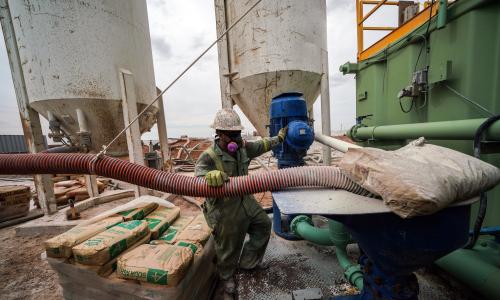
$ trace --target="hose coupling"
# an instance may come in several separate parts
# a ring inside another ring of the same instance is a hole
[[[301,222],[306,222],[311,225],[314,225],[311,218],[308,216],[304,215],[300,215],[298,216],[297,216],[291,221],[290,226],[291,231],[297,236],[301,237],[300,236],[297,229],[298,224],[303,223]]]

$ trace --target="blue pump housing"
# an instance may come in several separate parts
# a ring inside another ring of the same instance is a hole
[[[288,126],[288,130],[285,142],[272,148],[273,156],[278,159],[278,168],[285,168],[305,165],[304,158],[314,139],[314,130],[308,117],[306,101],[302,98],[303,94],[296,92],[287,92],[273,98],[270,107],[270,121],[269,130],[270,136],[276,136],[281,128]],[[289,224],[296,215],[282,215],[274,200],[273,201],[273,228],[275,233],[279,236],[288,240],[298,240],[301,239],[288,230]]]
[[[305,165],[303,158],[306,154],[314,139],[314,132],[308,117],[306,101],[302,98],[303,94],[296,92],[287,92],[273,98],[270,107],[270,121],[269,130],[270,136],[276,136],[281,128],[288,126],[288,132],[285,142],[277,146],[272,149],[274,157],[278,158],[278,168],[284,168]]]

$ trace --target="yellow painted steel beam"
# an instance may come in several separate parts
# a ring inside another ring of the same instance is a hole
[[[375,5],[381,2],[382,1],[370,0],[366,0],[362,1],[364,3],[362,4]],[[399,2],[397,1],[387,1],[383,4],[386,5],[397,5],[395,6],[399,5]]]
[[[361,0],[357,0],[356,3],[356,8],[357,28],[357,41],[358,57],[359,57],[364,49],[363,40],[363,26],[359,25],[360,19],[361,21],[361,16],[363,16],[363,1]]]
[[[358,61],[361,61],[367,59],[385,49],[389,44],[393,43],[398,40],[405,36],[411,32],[416,28],[427,22],[431,18],[437,14],[438,9],[439,5],[439,1],[436,1],[432,7],[432,13],[431,10],[431,6],[426,8],[414,17],[407,22],[401,26],[397,28],[375,43],[365,50],[360,50],[358,42]],[[362,26],[358,26],[358,29]],[[359,35],[358,38],[359,41]]]
[[[391,27],[375,26],[371,26],[369,27],[363,27],[363,30],[374,30],[381,31],[385,30],[389,31],[397,29],[399,27]]]
[[[358,23],[358,25],[360,25],[368,18],[377,10],[388,1],[386,0],[382,0],[365,15]],[[364,5],[364,2],[363,3]]]

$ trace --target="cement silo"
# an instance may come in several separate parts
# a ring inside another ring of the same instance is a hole
[[[9,5],[25,84],[30,106],[51,121],[51,128],[59,126],[61,132],[65,132],[76,144],[89,137],[91,142],[88,150],[97,151],[114,137],[124,126],[124,118],[122,108],[123,83],[120,82],[123,72],[133,77],[133,86],[137,107],[139,111],[157,95],[154,76],[147,10],[145,1],[127,0],[92,1],[88,0],[44,1],[8,1]],[[156,120],[157,106],[153,106],[140,120],[140,132],[148,131]],[[110,149],[109,154],[123,154],[127,152],[126,138],[122,136]],[[86,128],[90,134],[85,137],[82,133]],[[57,136],[60,132],[55,128],[53,134]]]
[[[238,105],[255,127],[261,136],[268,136],[266,126],[269,122],[269,106],[272,98],[284,92],[294,91],[303,93],[309,110],[320,93],[322,76],[327,73],[326,5],[324,0],[286,0],[274,1],[264,0],[235,27],[231,29],[227,36],[218,45],[223,106]],[[250,7],[255,2],[244,0],[215,0],[217,30],[219,35]]]

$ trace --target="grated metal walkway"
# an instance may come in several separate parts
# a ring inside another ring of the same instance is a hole
[[[253,271],[239,271],[236,279],[237,283],[238,299],[243,300],[292,299],[292,292],[299,289],[320,288],[325,299],[333,296],[359,293],[356,289],[350,286],[344,278],[342,268],[338,265],[335,255],[335,247],[318,246],[305,241],[288,241],[276,236],[273,231],[264,259],[269,264],[269,268],[265,270]],[[481,299],[462,286],[455,284],[451,285],[440,277],[436,275],[433,268],[416,271],[420,286],[420,300],[458,300]],[[358,258],[359,251],[356,245],[349,245],[348,250],[349,255],[353,261]]]

